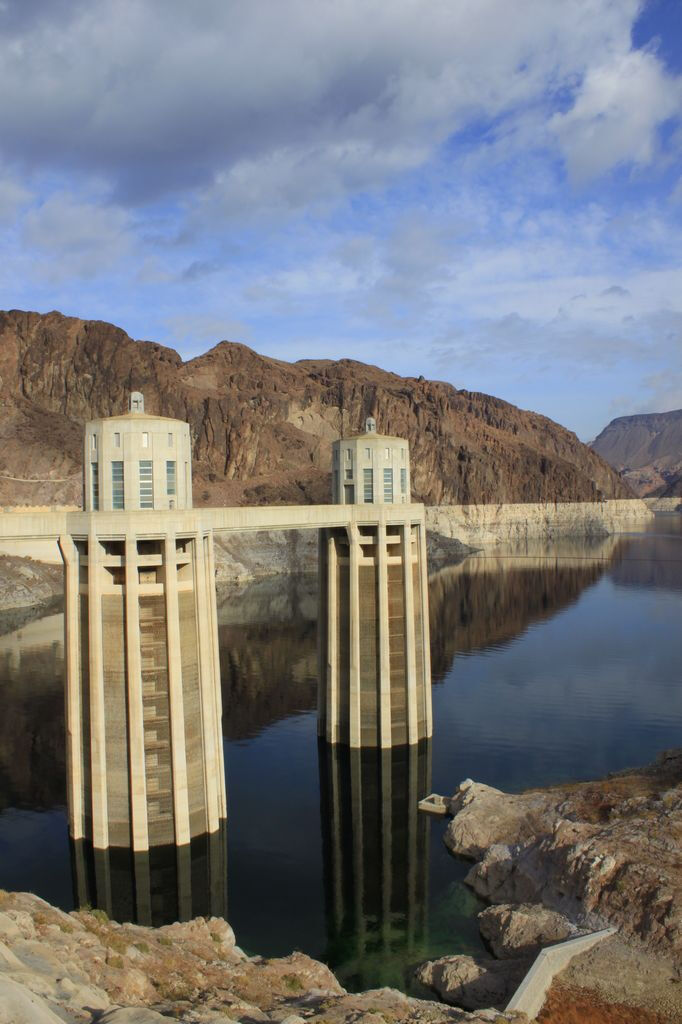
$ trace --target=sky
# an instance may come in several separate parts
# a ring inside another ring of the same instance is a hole
[[[556,419],[588,441],[615,416],[682,407],[682,0],[179,0],[0,0],[0,306],[113,321],[135,338],[160,341],[190,359],[226,338],[278,359],[348,358],[498,396]]]

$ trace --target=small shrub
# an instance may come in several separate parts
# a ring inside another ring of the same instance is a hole
[[[63,922],[59,922],[59,927],[62,932],[66,934],[70,934],[74,932],[74,927],[67,923]]]
[[[168,937],[164,935],[160,935],[158,939],[159,944],[166,947],[169,947],[173,945],[172,940]]]
[[[108,965],[113,968],[121,970],[124,968],[124,964],[123,960],[121,956],[116,955],[108,958]]]
[[[124,954],[126,953],[129,943],[124,939],[118,935],[110,933],[103,937],[103,941],[107,946],[109,948],[114,950],[119,953]]]
[[[222,938],[220,934],[216,932],[211,932],[210,935],[211,938],[214,943],[220,943],[222,942]]]
[[[286,987],[289,991],[295,992],[299,992],[303,990],[304,986],[301,981],[296,975],[288,974],[283,975],[283,980]]]
[[[106,911],[100,908],[96,908],[91,911],[92,916],[100,923],[109,923],[109,917]]]
[[[150,949],[149,945],[145,941],[141,941],[134,944],[137,949],[144,954],[149,953]]]

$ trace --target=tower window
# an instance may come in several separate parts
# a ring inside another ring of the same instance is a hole
[[[350,468],[346,468],[345,473],[345,479],[348,480],[352,480],[353,476],[353,471],[352,467]]]
[[[366,460],[371,461],[371,448],[367,447],[366,449],[365,447],[365,454]]]
[[[384,469],[383,473],[384,485],[384,503],[393,503],[393,471],[390,469]]]
[[[407,472],[405,468],[401,468],[400,473],[401,489],[401,493],[406,496],[407,490]]]
[[[346,450],[346,462],[348,463],[352,463],[352,452],[350,448],[349,448],[347,449]]]
[[[115,510],[123,510],[125,506],[124,497],[124,465],[123,461],[112,461],[111,465],[112,471],[112,508]]]
[[[373,503],[373,469],[363,469],[363,481],[364,503]]]
[[[385,452],[385,456],[386,460],[390,460],[391,454],[391,452],[390,447],[386,447]]]
[[[95,434],[91,435],[91,446],[92,450],[97,450],[97,436],[98,435]]]
[[[176,495],[176,461],[166,461],[166,485],[167,495]]]
[[[114,446],[118,448],[120,448],[121,444],[121,436],[120,432],[115,432],[114,435]]]
[[[149,436],[148,432],[143,432],[142,435],[142,447],[146,449],[149,445]]]
[[[172,433],[168,433],[168,445],[169,447],[173,447],[173,435]]]
[[[97,462],[91,462],[91,492],[92,508],[95,512],[99,510],[99,467]]]
[[[139,466],[140,509],[150,509],[154,507],[153,494],[153,481],[152,460],[140,460]]]

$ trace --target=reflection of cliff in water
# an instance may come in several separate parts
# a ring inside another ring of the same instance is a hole
[[[71,843],[75,907],[89,905],[103,910],[113,920],[157,927],[177,921],[186,921],[198,916],[214,916],[227,917],[227,859],[226,826],[223,822],[218,832],[193,838],[191,844],[180,847],[170,845],[153,848],[143,853],[124,848],[94,850],[91,845],[81,841]]]
[[[297,712],[312,710],[316,706],[317,682],[317,579],[315,575],[273,577],[218,592],[218,615],[223,711],[223,732],[228,739],[243,739],[254,735],[266,727]]]
[[[20,808],[46,808],[63,805],[66,799],[65,781],[63,615],[55,614],[28,623],[13,632],[0,637],[0,691],[2,699],[2,713],[0,717],[0,811],[9,806]]]
[[[342,984],[357,991],[382,985],[404,986],[406,965],[417,959],[425,938],[428,885],[428,820],[417,808],[418,801],[431,790],[431,744],[425,741],[418,746],[384,749],[370,748],[353,749],[319,742],[319,761],[328,944],[324,959],[335,972]]]
[[[469,652],[507,643],[524,632],[530,624],[550,618],[563,608],[575,602],[584,590],[598,580],[606,571],[619,549],[619,542],[612,537],[594,538],[564,538],[551,545],[530,544],[496,550],[493,554],[471,555],[461,564],[444,569],[429,578],[432,673],[434,682],[439,682],[448,671],[457,652]]]
[[[682,591],[682,515],[667,515],[657,517],[652,530],[634,539],[622,538],[619,542],[610,576],[617,586],[665,590],[676,592]]]

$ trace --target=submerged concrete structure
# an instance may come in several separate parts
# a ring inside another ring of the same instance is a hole
[[[60,535],[59,543],[66,568],[65,604],[66,704],[70,831],[73,841],[89,841],[97,851],[122,846],[138,854],[163,845],[185,846],[195,837],[218,832],[226,812],[212,534],[192,508],[188,424],[145,414],[142,396],[134,393],[128,415],[90,422],[85,426],[85,479],[86,511],[74,531]]]
[[[227,825],[224,821],[216,832],[195,837],[189,844],[181,846],[167,845],[152,847],[147,852],[134,852],[129,847],[121,848],[95,849],[85,841],[71,842],[75,906],[89,905],[103,909],[111,919],[156,927],[197,917],[227,917]]]
[[[418,810],[418,801],[431,790],[431,746],[429,740],[419,744],[388,749],[353,749],[319,742],[319,760],[325,896],[329,941],[325,961],[353,963],[353,977],[339,976],[340,982],[362,988],[402,984],[404,964],[418,956],[426,933],[428,907],[429,821]]]

